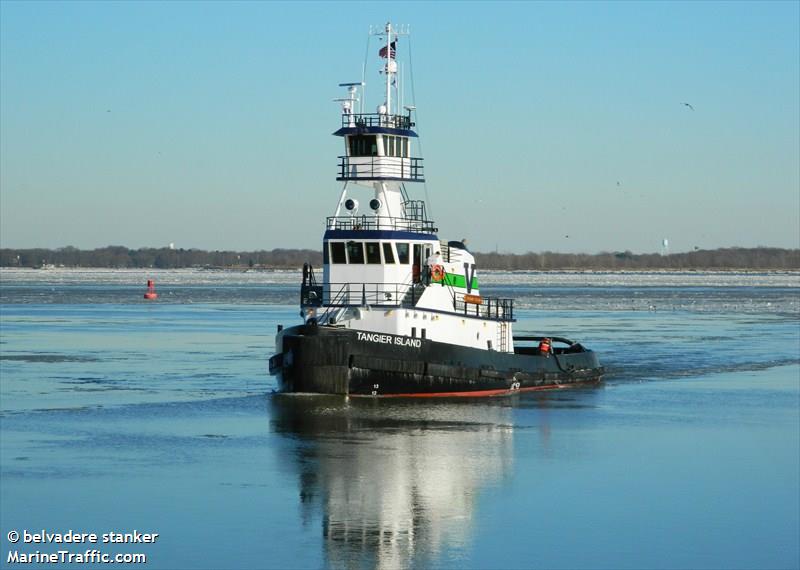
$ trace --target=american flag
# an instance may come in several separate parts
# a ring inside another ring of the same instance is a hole
[[[390,43],[390,59],[396,59],[396,39]],[[387,58],[387,47],[385,46],[379,50],[379,56],[382,58]]]

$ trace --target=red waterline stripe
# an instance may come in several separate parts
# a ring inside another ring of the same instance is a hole
[[[401,397],[416,398],[447,397],[485,397],[503,395],[509,395],[522,392],[526,392],[546,390],[564,389],[580,385],[596,384],[600,382],[599,380],[591,380],[564,384],[556,384],[544,386],[520,388],[515,390],[505,389],[476,391],[458,392],[415,393],[393,394],[380,394],[373,396],[366,394],[349,394],[353,397],[370,397],[393,398],[403,398]]]

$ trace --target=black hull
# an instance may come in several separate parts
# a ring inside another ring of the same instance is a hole
[[[270,373],[278,376],[281,391],[292,393],[313,393],[364,396],[409,396],[424,397],[447,396],[486,396],[556,388],[599,382],[604,371],[593,351],[583,349],[579,351],[559,350],[547,357],[528,350],[529,354],[512,354],[435,342],[430,340],[367,332],[328,326],[300,325],[281,331],[279,343],[281,351],[270,359]]]

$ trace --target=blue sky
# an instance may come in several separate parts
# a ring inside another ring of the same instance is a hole
[[[320,248],[325,216],[332,214],[341,188],[334,175],[342,141],[330,135],[339,126],[338,82],[360,80],[369,25],[390,21],[410,25],[415,91],[430,205],[444,239],[468,238],[477,251],[658,251],[665,237],[674,251],[731,246],[800,246],[800,2],[378,3],[5,2],[0,3],[0,240],[2,247],[164,246],[211,249]],[[377,47],[373,39],[367,71],[368,109],[380,104]],[[399,60],[408,61],[409,41],[400,41]],[[411,194],[424,199],[424,188],[412,184]]]

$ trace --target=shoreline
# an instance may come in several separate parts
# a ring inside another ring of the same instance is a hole
[[[523,253],[473,252],[477,266],[484,270],[521,271],[794,271],[800,271],[800,249],[793,249],[759,246],[747,248],[736,247],[696,250],[687,252],[639,253],[624,251],[590,253],[529,252]],[[53,249],[20,249],[0,248],[0,267],[44,269],[57,268],[108,268],[175,269],[190,268],[237,271],[255,270],[300,269],[306,262],[317,268],[323,265],[324,257],[322,250],[275,248],[271,250],[245,251],[211,251],[177,248],[148,248],[132,249],[122,246],[110,246],[91,250],[82,250],[72,247]]]

